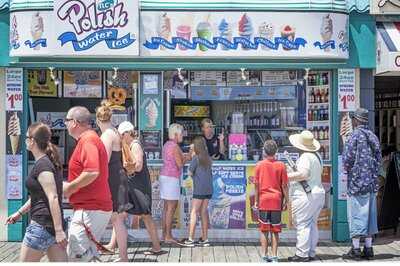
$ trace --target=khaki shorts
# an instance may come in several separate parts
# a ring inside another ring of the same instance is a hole
[[[73,214],[68,233],[68,241],[67,252],[69,261],[76,261],[87,262],[95,260],[99,255],[95,243],[89,239],[82,224],[82,220],[85,225],[89,227],[96,241],[100,242],[102,235],[103,235],[111,217],[112,213],[111,211],[108,212],[96,210],[76,210]]]

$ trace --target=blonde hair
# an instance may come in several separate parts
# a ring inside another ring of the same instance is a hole
[[[175,123],[174,123],[170,125],[168,131],[168,136],[170,140],[174,139],[176,134],[182,134],[183,132],[183,126],[179,124]]]
[[[103,122],[107,122],[111,121],[112,113],[111,105],[113,104],[107,100],[103,100],[100,106],[96,108],[96,117],[99,121]]]

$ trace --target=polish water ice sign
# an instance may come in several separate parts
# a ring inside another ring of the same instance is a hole
[[[138,1],[126,0],[57,0],[54,4],[55,32],[56,49],[55,53],[60,55],[71,56],[77,56],[81,55],[86,56],[139,56],[138,26],[139,18],[138,9]]]

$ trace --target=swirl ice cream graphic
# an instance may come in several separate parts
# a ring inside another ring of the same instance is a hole
[[[32,17],[31,22],[31,27],[30,32],[32,36],[33,40],[33,44],[34,43],[42,38],[44,31],[44,27],[43,18],[41,17],[39,12],[35,12]],[[35,50],[40,50],[40,45],[37,45],[32,48]]]
[[[160,16],[158,24],[157,31],[158,36],[168,41],[170,41],[169,40],[171,36],[171,23],[170,19],[167,15],[167,13],[165,13],[161,16]],[[166,48],[163,46],[161,46],[161,49],[163,50]]]
[[[225,39],[231,42],[232,40],[232,32],[231,25],[227,22],[225,18],[223,18],[220,23],[218,27],[220,37]],[[229,50],[229,48],[224,45],[220,45],[222,46],[222,50]]]
[[[14,154],[15,156],[18,150],[19,142],[19,141],[21,133],[20,122],[17,111],[16,113],[15,111],[10,117],[8,124],[8,135],[10,139],[10,142],[13,156]]]
[[[260,37],[270,40],[272,43],[273,41],[274,31],[274,27],[271,23],[263,22],[258,28],[258,32]],[[262,46],[261,46],[263,50],[270,50],[270,48],[264,45]]]
[[[295,41],[295,28],[289,25],[287,25],[283,27],[281,31],[281,37],[288,40],[288,41],[293,42]],[[290,48],[283,46],[283,49],[286,50],[291,50]]]
[[[148,104],[145,109],[145,113],[147,118],[147,123],[146,127],[151,128],[152,128],[156,127],[158,116],[159,116],[158,111],[157,105],[154,100],[150,99],[149,103]]]
[[[333,22],[329,14],[327,14],[322,18],[322,22],[320,32],[323,41],[323,45],[332,40],[331,39],[333,34]],[[327,52],[330,51],[330,45],[326,47],[323,49]]]
[[[15,15],[14,15],[12,19],[12,21],[10,29],[10,44],[11,48],[16,50],[17,49],[20,47],[19,40],[19,36],[17,28],[17,19]]]
[[[251,40],[253,33],[253,28],[251,20],[249,16],[245,13],[240,19],[238,24],[239,36],[249,40]],[[243,46],[243,43],[242,46],[244,50],[248,50],[249,48]]]
[[[212,36],[212,31],[210,23],[207,21],[203,22],[200,22],[197,26],[197,36],[200,38],[210,41]],[[199,44],[199,47],[201,51],[206,51],[208,50],[207,47],[201,44]]]

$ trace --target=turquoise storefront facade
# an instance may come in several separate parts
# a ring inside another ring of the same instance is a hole
[[[204,70],[205,66],[209,70],[237,70],[241,68],[252,70],[279,69],[303,69],[307,68],[332,71],[333,90],[331,96],[332,115],[338,112],[337,75],[337,68],[350,68],[371,69],[375,68],[375,20],[368,14],[369,8],[369,0],[345,0],[297,1],[286,0],[263,1],[259,0],[241,1],[227,1],[221,0],[212,2],[203,0],[186,1],[140,0],[140,11],[158,11],[162,10],[177,11],[182,10],[195,12],[201,10],[231,11],[266,12],[278,11],[297,12],[333,12],[349,14],[349,59],[345,60],[339,59],[311,59],[307,58],[293,59],[231,58],[195,58],[159,57],[115,58],[44,57],[15,57],[8,59],[8,53],[4,53],[5,49],[0,50],[1,58],[7,58],[4,62],[0,60],[0,65],[5,66],[9,64],[13,67],[34,68],[41,68],[54,67],[58,69],[69,69],[73,70],[82,69],[111,69],[115,67],[122,69],[133,69],[141,71],[161,71],[180,67],[191,70]],[[339,137],[337,133],[339,129],[338,121],[332,118],[331,127],[331,137],[333,146],[331,150],[332,180],[332,240],[339,241],[346,241],[348,237],[346,210],[346,201],[337,200],[338,196],[338,165],[337,158]],[[22,12],[26,10],[52,10],[54,2],[43,0],[32,0],[26,1],[20,0],[10,1],[9,8],[5,0],[0,0],[6,8],[0,11],[0,30],[9,30],[9,12]],[[9,241],[20,241],[23,235],[24,223],[9,227]],[[22,201],[9,200],[9,214],[21,205]],[[0,47],[6,47],[8,51],[9,42],[7,37],[0,40]],[[24,90],[24,98],[28,99],[27,90]],[[28,101],[25,101],[25,110],[28,110]],[[25,166],[24,173],[28,172]]]

